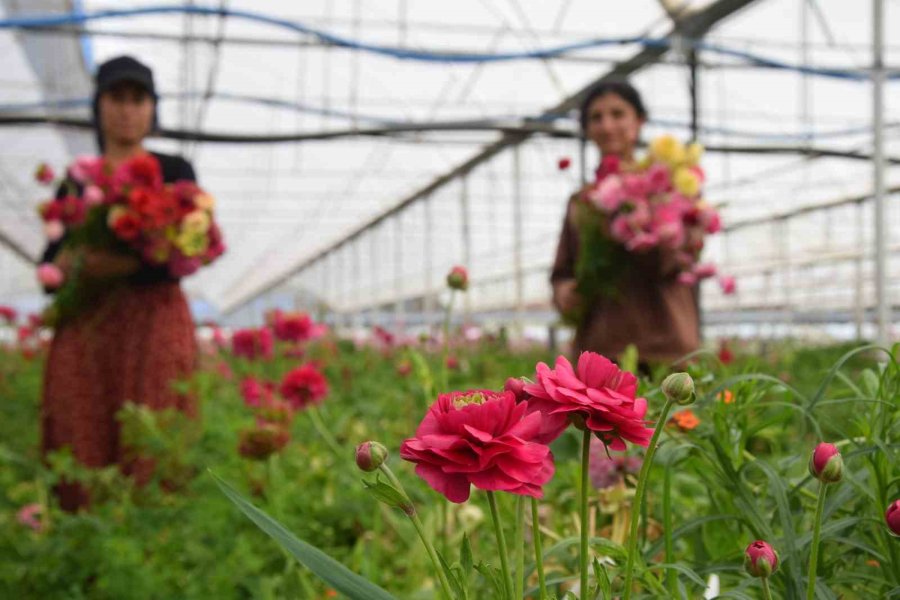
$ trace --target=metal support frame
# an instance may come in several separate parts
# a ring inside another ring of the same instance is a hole
[[[513,235],[514,257],[515,296],[516,318],[516,325],[519,335],[524,334],[524,286],[523,255],[523,232],[524,224],[521,179],[521,145],[516,145],[513,149],[513,164],[512,175],[513,197]]]
[[[884,123],[884,67],[883,60],[884,48],[884,7],[883,0],[873,0],[873,65],[872,72],[873,94],[873,177],[874,181],[875,275],[877,342],[885,346],[889,343],[891,318],[888,295],[887,266],[887,225],[885,207],[885,167],[883,127]]]
[[[472,239],[471,234],[469,201],[468,174],[464,174],[460,179],[461,188],[460,193],[461,235],[462,245],[462,265],[471,272],[471,243]],[[468,323],[471,313],[471,293],[465,293],[463,296],[463,312],[464,322]]]

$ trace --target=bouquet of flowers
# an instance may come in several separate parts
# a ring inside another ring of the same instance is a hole
[[[65,238],[64,248],[83,246],[135,256],[145,265],[164,269],[173,277],[187,276],[218,258],[225,250],[221,232],[213,218],[214,199],[193,182],[184,180],[164,185],[159,162],[151,155],[142,155],[127,161],[114,170],[101,158],[81,157],[69,168],[69,176],[62,185],[66,195],[39,205],[39,210],[48,239],[52,242]],[[38,278],[45,287],[58,289],[53,311],[55,318],[71,312],[85,292],[77,274],[81,266],[77,262],[68,281],[53,263],[41,264],[38,269]],[[52,170],[42,164],[36,175],[38,181],[49,184],[53,183]]]
[[[671,136],[662,136],[652,141],[646,156],[635,165],[623,165],[617,156],[604,157],[597,175],[597,180],[582,193],[578,209],[581,249],[576,266],[579,293],[586,299],[593,299],[601,295],[613,296],[617,290],[618,280],[630,254],[644,255],[659,251],[680,283],[690,286],[717,273],[714,265],[698,263],[706,235],[718,232],[721,228],[720,218],[716,210],[701,199],[705,175],[699,163],[703,150],[699,144],[684,145]]]

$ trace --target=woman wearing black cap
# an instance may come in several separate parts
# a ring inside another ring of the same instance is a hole
[[[175,392],[172,383],[191,374],[196,360],[194,325],[178,280],[171,277],[166,268],[144,266],[137,257],[79,246],[75,251],[63,247],[64,239],[47,247],[42,261],[53,261],[69,276],[77,259],[81,264],[77,276],[94,280],[93,289],[100,289],[90,306],[57,326],[46,364],[42,411],[42,452],[69,447],[78,461],[92,468],[118,464],[141,482],[148,479],[154,467],[148,460],[126,459],[127,449],[122,447],[116,414],[126,401],[161,409],[173,407],[193,415],[196,408],[189,397]],[[93,111],[97,140],[105,162],[114,169],[135,156],[150,154],[160,163],[164,181],[196,180],[192,166],[184,158],[145,151],[143,142],[156,126],[156,96],[151,69],[126,55],[101,64],[97,72]],[[80,486],[70,483],[59,486],[58,493],[62,508],[73,511],[90,503],[88,492]]]
[[[630,344],[636,345],[642,364],[674,361],[699,348],[699,317],[693,288],[677,283],[677,267],[672,257],[656,250],[643,254],[628,254],[622,257],[622,273],[617,295],[610,297],[602,296],[591,301],[580,296],[576,276],[576,267],[580,246],[576,208],[581,194],[576,194],[570,199],[551,275],[554,304],[563,315],[579,312],[584,315],[577,328],[574,343],[575,356],[584,351],[595,351],[615,361]],[[587,93],[581,109],[581,123],[584,137],[596,144],[602,159],[596,175],[598,181],[609,174],[605,167],[615,161],[625,166],[636,161],[634,154],[647,113],[638,90],[625,81],[612,81],[600,84]]]

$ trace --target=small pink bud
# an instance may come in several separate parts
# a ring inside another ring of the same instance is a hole
[[[719,281],[720,287],[724,295],[733,295],[736,291],[736,282],[734,276],[720,276]]]
[[[55,219],[46,222],[44,225],[44,231],[46,236],[49,241],[54,242],[62,238],[65,231],[65,225],[60,221]]]
[[[461,266],[454,266],[447,276],[447,286],[454,290],[465,291],[468,287],[468,274],[466,268]]]
[[[519,378],[515,378],[509,377],[504,384],[504,390],[511,392],[515,395],[517,403],[526,399],[528,395],[524,390],[526,382]]]
[[[64,276],[61,270],[55,265],[51,263],[42,263],[37,270],[37,276],[40,283],[45,287],[51,289],[57,288],[64,282]]]
[[[384,463],[387,458],[388,452],[385,446],[377,442],[371,441],[367,441],[358,445],[356,449],[356,465],[363,471],[368,472],[375,471]]]
[[[39,183],[47,185],[53,182],[55,178],[55,174],[52,168],[46,163],[41,163],[35,172],[35,178]]]
[[[885,514],[885,518],[888,528],[893,535],[900,537],[900,499],[896,499],[893,503],[889,505]]]
[[[751,576],[763,578],[768,577],[777,570],[779,559],[776,551],[766,541],[758,540],[753,542],[746,548],[745,552],[744,567]]]
[[[558,169],[562,171],[568,169],[571,165],[571,159],[568,157],[563,157],[558,160]]]
[[[824,483],[834,483],[840,481],[842,477],[842,457],[836,446],[826,443],[820,443],[815,449],[810,458],[809,465],[809,471],[811,475]]]

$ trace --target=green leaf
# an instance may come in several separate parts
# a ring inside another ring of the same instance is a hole
[[[381,502],[389,506],[397,508],[405,511],[410,507],[410,503],[403,493],[392,486],[383,482],[378,478],[374,483],[363,479],[363,482],[367,490]]]
[[[593,560],[593,567],[596,581],[598,582],[598,591],[601,598],[612,598],[611,584],[606,570],[596,557]]]
[[[397,600],[393,595],[350,570],[345,566],[311,545],[297,538],[281,524],[256,507],[222,479],[210,471],[210,473],[223,493],[258,527],[274,539],[300,562],[334,589],[353,600]]]
[[[491,584],[494,590],[494,597],[502,599],[507,597],[506,588],[504,584],[499,570],[486,563],[481,562],[475,566],[475,569],[485,577]]]
[[[473,566],[473,557],[470,544],[466,533],[464,533],[460,551],[460,564],[467,577],[471,573]]]

